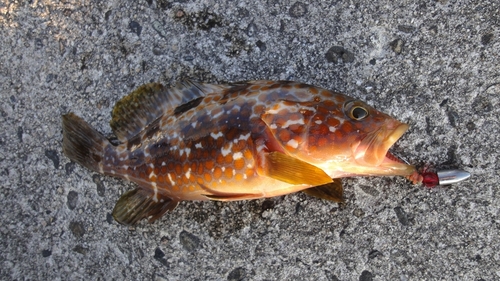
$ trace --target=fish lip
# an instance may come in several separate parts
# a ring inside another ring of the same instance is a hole
[[[402,136],[409,128],[408,124],[397,122],[393,122],[387,123],[381,128],[365,138],[356,149],[355,153],[357,161],[360,164],[370,166],[379,166],[386,162],[387,162],[386,156],[388,151]]]
[[[378,130],[369,135],[359,144],[354,153],[357,167],[350,171],[353,175],[376,176],[394,176],[398,175],[403,176],[408,176],[415,172],[415,167],[402,162],[397,159],[392,159],[387,157],[389,148],[398,140],[400,139],[405,132],[409,129],[408,125],[395,120],[387,123]]]
[[[400,125],[395,128],[391,133],[387,135],[383,142],[384,144],[384,156],[385,156],[390,148],[391,147],[396,143],[409,128],[409,125],[405,123],[400,123]]]
[[[393,145],[396,142],[401,138],[404,133],[406,133],[409,128],[409,124],[402,123],[388,135],[385,140],[386,147],[384,149],[384,157],[382,157],[382,161],[380,165],[381,166],[392,171],[393,174],[407,176],[412,174],[415,170],[415,166],[409,164],[395,156],[391,154],[393,156],[391,157],[388,156],[389,150]]]
[[[351,176],[409,176],[415,172],[415,167],[411,165],[404,163],[395,157],[387,157],[389,149],[394,143],[400,139],[405,132],[409,129],[409,125],[405,124],[393,119],[389,121],[370,133],[366,134],[364,138],[352,146],[352,155],[354,162],[341,168],[343,172],[342,177]]]

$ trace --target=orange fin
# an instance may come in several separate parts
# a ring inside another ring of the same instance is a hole
[[[200,184],[200,187],[208,193],[203,195],[211,200],[222,201],[230,201],[245,200],[262,198],[263,196],[262,194],[242,193],[237,193],[223,192],[212,189]]]
[[[340,203],[344,202],[343,195],[343,190],[342,183],[340,179],[333,179],[333,182],[303,190],[304,193],[311,196],[332,201]]]
[[[157,199],[155,202],[153,192],[139,188],[137,188],[123,194],[117,202],[112,213],[115,220],[121,224],[128,225],[132,225],[144,218],[148,218],[148,222],[151,223],[159,218],[167,211],[172,211],[178,205],[178,201],[166,196],[157,193]]]
[[[265,166],[264,171],[266,175],[272,178],[295,185],[305,184],[307,185],[316,186],[331,183],[332,179],[321,169],[313,165],[283,153],[274,151],[274,152],[265,153]]]

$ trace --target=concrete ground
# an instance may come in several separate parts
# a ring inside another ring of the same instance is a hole
[[[500,2],[489,0],[394,1],[313,1],[149,0],[143,1],[53,0],[1,1],[0,6],[0,173],[1,179],[0,280],[496,280],[500,279],[499,119],[500,111]],[[229,203],[211,202],[185,202],[157,222],[128,228],[115,223],[110,214],[118,196],[135,185],[100,175],[71,162],[61,151],[61,115],[73,110],[102,132],[110,135],[110,112],[116,101],[143,83],[157,81],[167,84],[186,77],[205,82],[218,82],[256,79],[295,80],[337,90],[361,99],[411,125],[410,131],[394,146],[394,151],[419,167],[426,164],[438,169],[458,168],[471,172],[471,179],[456,185],[431,189],[415,186],[400,177],[345,178],[345,206],[312,198],[302,193],[267,199]]]

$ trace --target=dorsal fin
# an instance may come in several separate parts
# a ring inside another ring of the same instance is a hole
[[[121,142],[125,142],[135,136],[144,129],[147,125],[161,117],[167,112],[172,111],[177,107],[205,96],[209,93],[220,91],[225,88],[224,85],[216,85],[199,83],[187,80],[178,83],[175,87],[167,88],[159,83],[151,83],[140,86],[134,91],[117,102],[112,112],[112,118],[110,125],[114,133]]]

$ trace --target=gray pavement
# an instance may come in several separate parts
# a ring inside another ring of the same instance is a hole
[[[228,0],[68,1],[0,1],[0,218],[0,279],[7,280],[500,280],[499,160],[500,70],[500,3],[490,0],[389,1],[232,1]],[[411,125],[410,131],[396,144],[394,151],[412,163],[440,168],[461,168],[473,174],[468,181],[452,186],[426,189],[396,177],[345,179],[346,206],[324,201],[300,193],[275,198],[228,203],[212,202],[186,202],[154,224],[141,223],[130,228],[119,225],[109,215],[121,193],[135,185],[94,173],[69,161],[61,151],[61,114],[74,111],[103,133],[110,134],[110,112],[115,102],[141,84],[155,80],[167,84],[186,77],[205,82],[217,82],[263,79],[290,79],[334,89],[359,98]]]

